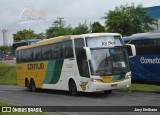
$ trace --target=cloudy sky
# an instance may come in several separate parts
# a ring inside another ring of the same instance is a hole
[[[1,0],[0,5],[0,29],[7,28],[8,28],[8,32],[9,44],[13,44],[13,33],[16,33],[17,31],[25,28],[27,29],[32,28],[36,33],[45,32],[46,29],[51,26],[53,20],[57,19],[57,17],[63,17],[67,24],[68,25],[76,26],[79,23],[84,23],[86,19],[88,24],[89,23],[96,21],[100,21],[103,25],[104,21],[105,20],[99,19],[102,17],[110,10],[115,10],[113,9],[117,6],[134,3],[135,5],[142,4],[144,8],[145,7],[157,6],[160,5],[160,0]],[[3,43],[2,37],[2,32],[0,32],[0,45],[4,44]],[[34,13],[34,15],[31,14],[32,10]],[[39,20],[33,22],[34,19]],[[32,18],[27,18],[30,17]]]

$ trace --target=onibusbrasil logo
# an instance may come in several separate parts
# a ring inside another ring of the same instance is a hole
[[[15,106],[17,107],[3,107],[1,108],[1,112],[9,112],[7,113],[14,112],[42,112],[42,108],[38,107],[27,107],[21,106],[23,107],[19,107]]]
[[[18,23],[21,24],[33,22],[46,22],[46,11],[43,9],[36,9],[30,8],[26,8],[22,10],[19,16]]]

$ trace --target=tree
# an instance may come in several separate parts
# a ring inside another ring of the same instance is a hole
[[[73,35],[84,34],[89,33],[89,30],[87,25],[86,22],[84,23],[78,23],[80,24],[71,31],[73,31]]]
[[[72,33],[72,28],[69,26],[65,26],[65,21],[62,20],[62,18],[59,18],[59,19],[53,22],[52,27],[48,27],[50,28],[46,30],[46,37],[49,38],[58,36],[63,35],[71,35]]]
[[[0,46],[0,57],[5,54],[11,54],[12,52],[12,46]]]
[[[105,32],[105,27],[98,22],[94,22],[92,25],[92,33],[94,33]]]
[[[21,30],[14,34],[13,35],[14,42],[18,42],[18,41],[27,39],[32,38],[36,38],[43,39],[45,37],[42,33],[38,34],[36,34],[35,35],[34,30],[28,29],[30,30],[24,29],[22,30]]]
[[[46,38],[45,35],[46,37],[45,33],[41,32],[43,33],[35,34],[35,37],[41,39],[45,39]]]
[[[120,7],[116,7],[114,11],[109,11],[104,18],[106,19],[105,24],[108,32],[116,32],[120,33],[124,36],[133,35],[131,34],[137,33],[146,32],[154,29],[150,26],[154,24],[155,24],[155,19],[147,15],[147,13],[142,7],[142,5],[134,6],[134,4],[130,5],[132,6],[125,5],[123,6],[121,5]]]

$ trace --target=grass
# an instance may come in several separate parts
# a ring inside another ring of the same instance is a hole
[[[6,63],[0,62],[0,84],[17,84],[16,75],[16,69],[14,65],[4,64]]]
[[[128,88],[123,89],[126,91],[132,90],[141,91],[160,91],[160,85],[156,85],[144,84],[137,84],[135,83],[130,85],[132,86]]]

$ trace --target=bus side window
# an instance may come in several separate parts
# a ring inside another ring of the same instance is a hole
[[[16,59],[17,63],[20,63],[20,51],[17,51],[16,54]]]
[[[63,56],[63,58],[73,58],[73,48],[72,41],[65,41],[67,42],[63,42],[62,45],[62,49],[63,51],[62,50]]]
[[[135,41],[131,41],[130,44],[134,44],[136,48],[136,54],[141,54],[139,55],[144,54],[143,45],[143,41],[141,40],[133,40]]]
[[[126,46],[127,52],[129,56],[132,56],[132,50],[130,46]]]
[[[160,54],[160,38],[158,38],[157,40],[156,38],[157,48],[156,46],[157,50],[156,48],[157,54]]]
[[[21,56],[22,62],[27,62],[27,56],[26,49],[20,51],[24,52],[22,54],[21,52]]]
[[[35,48],[34,49],[34,58],[36,61],[40,61],[41,59],[41,47],[37,47]]]
[[[89,77],[89,73],[88,64],[86,60],[87,58],[86,57],[86,53],[84,48],[82,47],[86,46],[84,44],[84,39],[83,38],[79,38],[74,40],[75,44],[75,48],[77,63],[80,75],[83,77]]]
[[[52,45],[44,45],[46,46],[42,46],[42,59],[45,60],[50,60],[52,57]]]
[[[52,47],[52,59],[58,59],[62,58],[61,51],[62,53],[61,48],[62,50],[61,45],[61,43],[55,43],[57,44],[53,44]]]
[[[157,50],[158,51],[156,47],[156,40],[152,39],[146,39],[148,40],[143,40],[143,47],[144,51],[143,49],[144,53],[145,54],[157,54]]]

